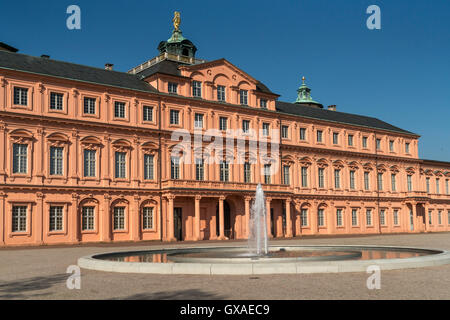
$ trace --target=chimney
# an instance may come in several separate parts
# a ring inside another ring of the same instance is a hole
[[[109,63],[106,63],[105,66],[105,70],[107,70],[112,71],[113,69],[113,64]]]
[[[329,107],[328,105],[328,110],[332,111],[336,111],[336,105],[330,105]]]
[[[43,54],[42,53],[41,58],[48,59],[50,58],[50,56],[45,54]]]

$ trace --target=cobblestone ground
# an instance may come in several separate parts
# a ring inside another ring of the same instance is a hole
[[[270,299],[440,299],[450,299],[450,265],[415,269],[385,271],[381,272],[381,290],[367,290],[366,283],[369,274],[363,273],[239,276],[168,275],[129,274],[102,272],[81,269],[81,290],[68,290],[65,283],[69,275],[66,271],[67,267],[76,263],[79,257],[93,253],[162,247],[234,245],[245,244],[245,242],[212,242],[173,244],[152,243],[54,247],[0,249],[0,299]],[[351,244],[412,246],[424,248],[434,248],[450,250],[450,233],[431,234],[392,235],[338,238],[319,238],[284,240],[273,240],[271,244]]]

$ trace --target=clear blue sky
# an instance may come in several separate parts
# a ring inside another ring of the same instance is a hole
[[[197,57],[212,60],[223,57],[264,83],[273,91],[281,95],[280,100],[294,101],[301,76],[306,76],[308,85],[312,88],[312,97],[325,105],[336,104],[339,111],[373,116],[420,135],[420,158],[450,161],[450,0],[408,0],[370,1],[362,0],[230,1],[139,1],[135,0],[119,1],[74,0],[28,1],[0,1],[0,40],[20,49],[21,53],[33,55],[49,54],[54,59],[101,67],[107,62],[115,63],[115,70],[125,71],[155,56],[159,42],[171,36],[173,11],[181,11],[183,35],[191,40],[198,48]],[[70,31],[66,27],[66,7],[75,3],[81,7],[81,30]],[[366,8],[374,3],[381,8],[381,30],[368,30]]]

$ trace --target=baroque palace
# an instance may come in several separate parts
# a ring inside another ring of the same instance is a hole
[[[295,102],[280,102],[279,96],[253,77],[224,59],[209,61],[196,59],[196,45],[183,37],[176,15],[172,36],[158,45],[159,55],[126,72],[116,72],[110,63],[102,69],[53,60],[48,56],[35,57],[17,53],[17,49],[0,42],[0,246],[122,241],[163,240],[247,239],[252,200],[257,184],[261,183],[265,192],[269,236],[277,238],[310,235],[402,233],[450,231],[450,163],[420,159],[418,155],[418,135],[374,118],[336,111],[336,106],[325,107],[313,100],[304,79]],[[231,148],[224,150],[219,161],[207,161],[209,157],[218,155],[206,151],[211,132],[240,132],[231,139]],[[180,139],[173,140],[173,132],[199,132],[203,134],[199,157],[194,144],[178,154],[173,152]],[[253,141],[266,140],[270,148],[264,156],[259,149],[249,148]],[[184,161],[189,152],[193,161]]]

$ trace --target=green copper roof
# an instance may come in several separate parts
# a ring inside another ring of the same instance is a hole
[[[303,77],[302,80],[302,84],[297,91],[298,92],[298,96],[295,102],[296,103],[303,103],[316,104],[320,104],[320,103],[313,100],[310,94],[311,90],[305,83],[305,77]]]
[[[169,43],[175,43],[180,42],[186,39],[182,36],[182,34],[181,30],[174,30],[171,37],[166,41]]]

